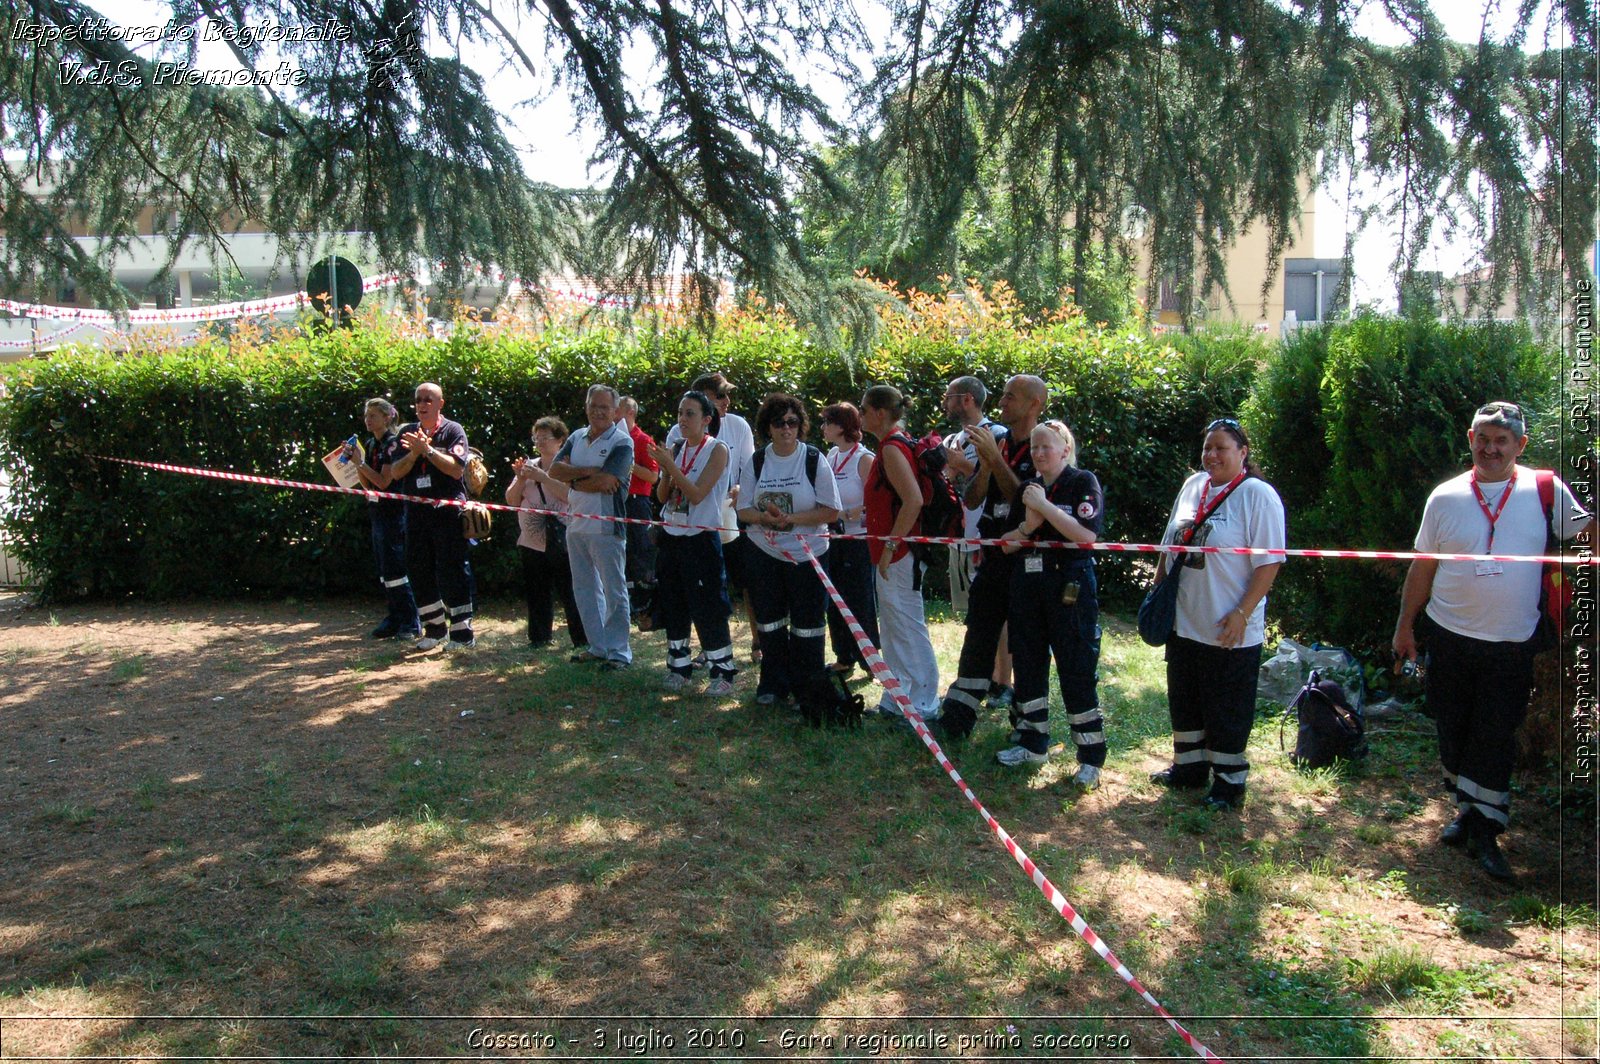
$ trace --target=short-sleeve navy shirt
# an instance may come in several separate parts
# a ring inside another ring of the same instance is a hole
[[[392,433],[382,438],[373,437],[368,440],[366,447],[366,464],[374,473],[380,473],[385,466],[394,464],[407,454],[399,433]],[[405,504],[399,500],[387,499],[369,499],[370,504],[379,507],[381,511],[387,513],[400,510]],[[400,491],[400,484],[396,483],[391,485],[389,490]]]
[[[406,494],[438,499],[466,499],[467,493],[462,478],[447,476],[429,461],[419,458],[400,482],[399,490]],[[432,447],[464,463],[468,456],[468,441],[462,425],[443,417],[431,438]],[[419,423],[409,423],[401,428],[400,435],[419,430]],[[422,506],[411,502],[410,506]]]
[[[991,477],[978,526],[981,538],[997,538],[1020,525],[1023,515],[1021,508],[1003,494],[997,478]],[[1031,439],[1010,437],[999,442],[1002,457],[1022,483],[1035,476],[1035,470],[1031,455]]]
[[[1070,514],[1098,537],[1103,529],[1104,511],[1103,493],[1096,476],[1091,472],[1070,466],[1063,470],[1054,483],[1047,486],[1039,475],[1032,476],[1021,485],[1013,501],[1012,508],[1018,515],[1018,524],[1025,509],[1022,502],[1022,493],[1028,483],[1037,483],[1043,487],[1048,501]],[[1067,539],[1046,520],[1029,537],[1039,541]],[[1085,555],[1092,562],[1093,554]]]

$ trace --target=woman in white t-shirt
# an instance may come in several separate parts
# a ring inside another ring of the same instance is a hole
[[[797,695],[824,672],[825,594],[820,580],[806,556],[806,548],[820,558],[828,549],[828,540],[815,534],[839,517],[840,501],[832,470],[819,450],[803,443],[810,421],[800,400],[785,394],[772,394],[764,402],[756,418],[757,434],[770,442],[746,459],[738,481],[739,519],[749,526],[749,588],[762,650],[756,703],[768,706]]]
[[[651,453],[662,469],[655,493],[663,507],[657,571],[656,599],[667,638],[667,688],[679,691],[689,684],[693,670],[690,649],[691,625],[698,634],[711,675],[705,693],[720,696],[733,692],[734,667],[728,619],[731,611],[727,593],[720,536],[722,504],[727,495],[730,458],[728,445],[709,434],[718,411],[705,392],[690,391],[683,396],[678,407],[679,438],[671,445],[653,444]]]
[[[827,406],[822,413],[822,435],[831,446],[826,458],[833,472],[840,497],[841,518],[833,527],[836,532],[864,535],[864,482],[872,467],[875,454],[864,446],[860,412],[852,403],[842,402]],[[869,543],[864,539],[834,539],[825,558],[828,575],[873,646],[879,645],[875,590]],[[848,674],[858,665],[868,668],[856,642],[837,607],[829,601],[828,620],[833,657],[832,670]]]
[[[1151,777],[1160,784],[1181,788],[1211,787],[1204,804],[1213,809],[1237,809],[1244,801],[1249,765],[1244,755],[1255,713],[1256,689],[1264,637],[1265,598],[1283,562],[1283,556],[1222,553],[1163,554],[1157,570],[1158,583],[1177,557],[1182,559],[1174,631],[1166,646],[1169,709],[1173,725],[1174,757],[1172,765]],[[1285,548],[1285,513],[1280,497],[1249,460],[1249,439],[1236,419],[1215,419],[1205,430],[1201,472],[1189,477],[1176,498],[1163,542],[1174,543],[1186,536],[1190,546]]]

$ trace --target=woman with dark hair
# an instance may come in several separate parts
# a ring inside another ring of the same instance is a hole
[[[371,544],[387,600],[387,615],[370,634],[371,638],[418,639],[421,634],[420,622],[406,567],[406,514],[404,502],[392,499],[369,499]],[[371,398],[364,405],[364,422],[371,436],[366,445],[365,461],[355,466],[362,483],[376,491],[387,491],[395,479],[387,468],[406,453],[396,429],[398,413],[394,405],[384,398]],[[344,457],[348,460],[357,458],[355,447],[346,444]]]
[[[1158,584],[1171,566],[1181,565],[1174,632],[1166,645],[1168,695],[1174,742],[1173,764],[1151,777],[1154,781],[1174,788],[1211,788],[1203,803],[1211,809],[1235,809],[1244,803],[1249,767],[1245,752],[1255,714],[1256,688],[1264,639],[1265,598],[1283,562],[1269,554],[1163,553],[1155,574]],[[1237,419],[1220,418],[1206,426],[1201,459],[1203,470],[1187,479],[1175,501],[1163,542],[1215,547],[1285,548],[1285,512],[1280,498],[1249,459],[1249,440]]]
[[[1016,699],[1010,711],[1013,747],[999,751],[996,759],[1006,767],[1045,762],[1049,756],[1050,663],[1054,657],[1063,707],[1068,718],[1079,765],[1072,782],[1086,791],[1098,787],[1106,753],[1102,716],[1098,705],[1097,674],[1101,637],[1094,553],[1053,547],[1022,547],[1007,543],[1002,550],[1020,556],[1011,571],[1009,619]],[[1019,527],[1003,534],[1002,539],[1046,542],[1093,543],[1103,527],[1104,499],[1095,474],[1077,467],[1076,441],[1067,425],[1055,420],[1037,423],[1030,436],[1030,453],[1037,473],[1022,482],[1011,502],[1012,510],[1023,515]]]
[[[782,393],[767,396],[756,418],[758,437],[770,441],[744,461],[738,481],[739,519],[750,526],[750,591],[762,652],[756,704],[771,705],[800,693],[809,682],[824,674],[825,592],[805,553],[821,556],[828,550],[828,540],[815,534],[839,517],[840,501],[832,469],[817,449],[802,442],[810,423],[801,401]]]
[[[861,416],[854,404],[842,402],[829,405],[822,411],[822,435],[831,446],[826,458],[835,476],[841,503],[841,518],[834,526],[835,531],[852,534],[865,533],[864,485],[874,460],[874,453],[863,445]],[[873,645],[879,642],[873,572],[868,542],[863,539],[839,539],[832,541],[826,558],[829,577]],[[839,610],[830,602],[828,606],[828,619],[834,662],[829,668],[848,675],[856,665],[868,666]]]
[[[896,676],[916,712],[924,721],[936,719],[940,712],[937,662],[928,632],[921,588],[921,561],[901,537],[916,533],[924,497],[915,470],[913,444],[903,429],[907,403],[898,389],[887,385],[869,387],[863,397],[861,412],[864,429],[880,441],[880,451],[864,487],[865,521],[868,532],[878,538],[869,539],[869,556],[874,566],[883,661]],[[885,690],[877,712],[901,721],[904,717]]]
[[[697,633],[711,674],[705,693],[720,696],[733,693],[734,668],[728,619],[731,611],[727,593],[719,532],[722,504],[728,492],[729,448],[709,432],[717,417],[716,406],[704,392],[688,391],[678,405],[679,439],[670,447],[653,443],[650,453],[662,471],[655,490],[663,509],[658,559],[656,597],[667,639],[667,689],[680,691],[689,684],[693,670],[690,649],[691,624]]]
[[[586,647],[588,643],[574,594],[566,549],[564,520],[558,513],[536,513],[524,509],[517,514],[519,528],[518,551],[521,558],[527,613],[527,634],[530,647],[543,648],[551,644],[554,616],[551,591],[558,593],[566,616],[569,636],[574,648]],[[548,476],[548,471],[569,433],[561,419],[548,415],[535,421],[531,434],[537,457],[516,459],[513,463],[515,474],[505,493],[508,505],[564,512],[569,502],[568,486]]]

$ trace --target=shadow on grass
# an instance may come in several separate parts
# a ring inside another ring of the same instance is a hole
[[[787,1015],[794,1030],[829,1036],[916,1031],[920,1014],[975,1017],[942,1023],[954,1035],[1122,1034],[1140,1055],[1174,1051],[1167,1028],[1063,926],[909,734],[874,725],[855,733],[812,733],[784,712],[659,691],[660,636],[638,639],[639,668],[614,678],[522,649],[515,624],[486,622],[477,656],[438,661],[363,642],[364,611],[283,606],[239,611],[192,609],[176,624],[162,611],[71,611],[71,639],[36,614],[23,618],[18,665],[35,668],[2,703],[15,738],[0,783],[17,874],[0,891],[8,923],[5,1013],[44,1009],[77,993],[100,1012],[321,1017],[289,1020],[125,1021],[68,1038],[75,1053],[183,1055],[457,1053],[470,1048],[474,1021],[418,1019],[428,1015],[548,1016],[514,1031],[559,1032],[567,1056],[620,1045],[627,1015]],[[1252,1017],[1196,1024],[1217,1052],[1321,1056],[1382,1054],[1372,995],[1351,994],[1342,961],[1320,948],[1294,957],[1269,919],[1297,875],[1375,881],[1405,864],[1421,903],[1497,914],[1503,903],[1459,888],[1459,869],[1412,843],[1430,830],[1407,746],[1355,774],[1303,781],[1265,766],[1243,819],[1213,818],[1139,781],[1165,758],[1165,710],[1150,657],[1113,642],[1105,691],[1116,781],[1080,800],[1064,792],[1062,766],[1022,777],[992,764],[1005,730],[995,718],[951,755],[993,812],[1165,1005],[1179,1015]],[[1362,844],[1354,833],[1374,820],[1389,825],[1388,840]]]

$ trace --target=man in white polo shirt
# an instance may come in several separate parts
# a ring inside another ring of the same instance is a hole
[[[627,487],[634,458],[633,440],[627,430],[614,420],[619,396],[614,387],[597,383],[588,389],[585,409],[590,423],[582,430],[572,433],[559,451],[548,475],[570,486],[569,509],[571,515],[566,534],[573,589],[590,647],[573,655],[572,661],[599,660],[602,669],[621,670],[631,663],[629,594],[627,589],[625,523],[593,517],[621,518],[625,516]]]
[[[1526,712],[1532,684],[1534,637],[1538,626],[1541,567],[1535,563],[1417,560],[1409,568],[1392,644],[1399,669],[1403,661],[1415,661],[1421,645],[1428,653],[1424,695],[1435,721],[1447,792],[1451,794],[1458,814],[1439,836],[1446,845],[1465,845],[1488,875],[1509,880],[1513,873],[1496,840],[1508,823],[1511,776],[1517,752],[1515,734]],[[1523,412],[1514,403],[1492,402],[1477,410],[1467,437],[1474,467],[1436,487],[1427,501],[1414,549],[1421,553],[1535,555],[1545,553],[1548,531],[1561,541],[1588,535],[1594,523],[1561,480],[1552,476],[1552,507],[1547,521],[1539,492],[1540,471],[1519,467],[1516,461],[1528,443]]]

